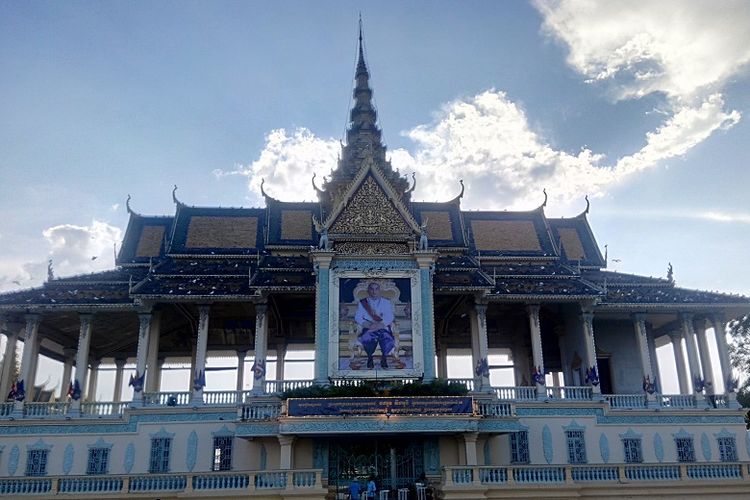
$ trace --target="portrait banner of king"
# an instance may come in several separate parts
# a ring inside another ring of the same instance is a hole
[[[339,379],[354,378],[360,379],[411,378],[423,376],[423,367],[421,317],[421,308],[418,275],[407,272],[395,271],[375,273],[351,272],[335,276],[331,295],[332,315],[332,331],[330,349],[332,354],[331,377]]]

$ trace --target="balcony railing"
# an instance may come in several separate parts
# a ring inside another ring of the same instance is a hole
[[[70,498],[70,494],[87,494],[104,493],[108,494],[149,493],[180,493],[199,490],[205,493],[223,491],[233,495],[265,496],[272,492],[279,494],[286,492],[298,495],[320,493],[321,499],[323,494],[321,470],[289,470],[287,471],[257,471],[222,473],[218,472],[207,473],[145,474],[120,476],[116,475],[98,477],[80,476],[0,479],[0,496],[63,496]]]
[[[553,399],[580,400],[591,400],[593,397],[593,389],[589,386],[567,386],[563,387],[547,387],[546,390],[547,397]]]
[[[579,483],[597,482],[606,483],[619,483],[653,481],[718,480],[731,480],[750,479],[749,469],[738,463],[723,463],[719,464],[660,464],[648,465],[630,464],[608,465],[587,465],[529,466],[520,465],[498,466],[456,466],[444,467],[442,485],[444,489],[456,486],[464,487],[474,485],[481,488],[490,485],[508,485],[514,483],[532,484]]]

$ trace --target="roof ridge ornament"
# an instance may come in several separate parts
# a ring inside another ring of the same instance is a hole
[[[313,171],[313,175],[311,180],[312,186],[317,194],[318,193],[319,195],[325,192],[321,189],[316,186],[315,181],[317,173]]]
[[[132,209],[130,205],[131,196],[129,193],[127,196],[126,203],[126,207],[127,213],[133,215],[137,215]]]
[[[465,187],[463,179],[459,179],[459,183],[461,186],[461,190],[457,198],[461,200],[464,195],[465,191]]]
[[[545,208],[547,204],[548,200],[548,195],[546,191],[546,188],[543,188],[544,199],[542,204],[541,204],[540,208]]]
[[[176,196],[176,193],[179,187],[175,184],[172,191],[172,195],[173,201],[178,207],[185,206],[185,204],[179,200]]]
[[[590,203],[588,195],[585,195],[586,207],[583,213],[585,215],[589,213],[590,209]]]
[[[413,192],[416,186],[416,176],[415,172],[412,172],[412,178],[413,182],[411,187],[408,188],[405,192],[405,194],[408,194]]]
[[[673,267],[671,262],[668,263],[667,279],[671,285],[675,283],[674,276]]]

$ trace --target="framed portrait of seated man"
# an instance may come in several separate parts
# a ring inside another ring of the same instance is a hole
[[[331,293],[331,332],[329,358],[331,362],[331,378],[352,378],[369,379],[422,377],[423,373],[422,325],[418,274],[402,270],[389,272],[367,273],[353,271],[338,273],[333,277]]]

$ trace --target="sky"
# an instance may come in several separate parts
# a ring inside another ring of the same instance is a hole
[[[152,216],[175,213],[170,191],[176,183],[180,201],[199,206],[263,206],[258,187],[265,177],[267,193],[284,200],[314,199],[309,177],[331,171],[347,125],[355,63],[358,14],[363,14],[366,53],[379,119],[392,162],[403,174],[417,172],[416,200],[451,200],[459,191],[458,179],[466,182],[465,209],[525,210],[541,204],[543,187],[551,195],[546,210],[549,216],[573,216],[583,211],[585,194],[591,197],[590,221],[601,248],[607,245],[612,270],[664,277],[671,261],[678,286],[750,295],[750,271],[744,263],[750,247],[750,209],[747,202],[750,89],[750,5],[746,2],[565,2],[271,2],[1,2],[0,14],[0,292],[38,285],[45,279],[48,258],[57,277],[111,268],[128,219],[124,201],[130,193],[134,211]]]
[[[750,295],[750,205],[747,200],[750,93],[750,3],[745,1],[641,1],[619,2],[563,1],[180,2],[16,2],[0,1],[0,292],[36,286],[46,279],[48,258],[57,277],[111,268],[128,220],[124,202],[129,194],[134,211],[148,215],[173,215],[172,187],[184,203],[201,206],[264,206],[259,187],[262,178],[269,195],[285,200],[312,200],[311,174],[325,175],[333,168],[346,128],[356,61],[358,16],[363,15],[366,58],[381,126],[393,165],[405,174],[417,173],[416,201],[445,201],[458,195],[460,178],[467,184],[462,206],[467,210],[530,210],[542,204],[544,188],[549,193],[548,216],[575,216],[585,208],[584,195],[592,200],[589,220],[601,248],[607,245],[610,270],[664,277],[671,261],[677,286]]]

